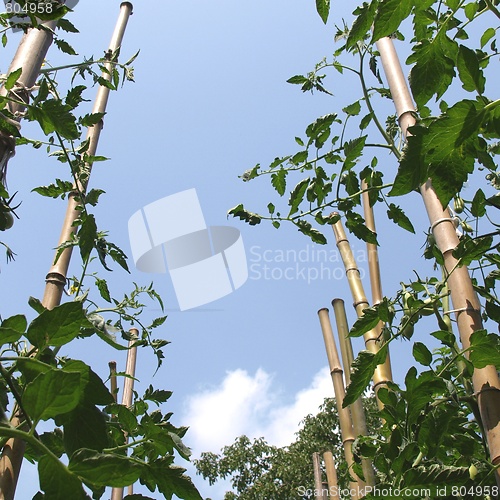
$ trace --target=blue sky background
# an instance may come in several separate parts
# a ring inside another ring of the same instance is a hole
[[[117,269],[105,275],[116,297],[131,291],[133,281],[145,286],[152,280],[165,303],[168,315],[160,335],[173,343],[166,348],[164,364],[154,378],[155,360],[149,351],[139,351],[138,364],[139,392],[149,384],[175,392],[165,409],[174,412],[173,423],[192,427],[185,440],[197,457],[201,451],[217,451],[243,433],[282,445],[290,442],[301,418],[317,409],[323,398],[333,395],[317,313],[337,296],[345,300],[351,325],[354,320],[351,297],[333,238],[320,250],[290,225],[277,230],[266,223],[253,228],[235,219],[225,219],[228,210],[242,201],[250,210],[263,212],[269,200],[278,203],[266,179],[244,183],[237,177],[257,163],[267,166],[275,157],[297,151],[294,136],[303,136],[306,126],[320,115],[339,110],[359,96],[358,88],[335,72],[329,82],[335,96],[303,94],[298,87],[285,83],[291,76],[312,70],[316,62],[333,53],[334,24],[350,18],[344,2],[334,2],[330,23],[325,27],[315,11],[314,2],[243,0],[236,4],[227,0],[206,1],[137,2],[126,33],[122,51],[123,62],[140,48],[141,54],[134,64],[136,82],[111,95],[98,152],[112,160],[95,166],[89,186],[106,190],[95,211],[100,229],[110,230],[110,239],[130,254],[127,230],[128,217],[150,202],[195,187],[208,225],[235,225],[242,233],[249,265],[249,280],[242,288],[218,301],[190,311],[180,312],[169,275],[147,275],[131,268],[131,276]],[[17,313],[33,315],[26,302],[30,295],[41,298],[65,210],[65,201],[44,198],[30,192],[33,187],[50,184],[56,177],[67,179],[66,167],[39,151],[23,147],[10,162],[8,184],[22,204],[14,228],[0,236],[18,254],[14,263],[1,262],[0,311],[4,318]],[[417,194],[401,203],[414,222],[417,233],[414,237],[386,220],[383,211],[377,219],[384,293],[391,296],[399,287],[399,282],[414,279],[413,268],[424,276],[430,265],[421,260],[428,222]],[[100,55],[106,50],[118,12],[119,1],[80,2],[70,18],[82,33],[68,37],[80,56]],[[85,359],[105,379],[109,361],[115,359],[124,370],[126,356],[95,339],[77,342],[63,354]],[[391,352],[396,379],[401,381],[411,363],[409,344],[396,343]],[[334,279],[283,278],[285,267],[302,268],[314,274],[329,265]],[[28,498],[38,490],[33,470],[24,466],[18,498]],[[3,52],[0,70],[5,73],[21,34],[15,34]],[[209,488],[200,477],[192,477],[204,495],[222,499],[222,487]],[[264,279],[259,273],[264,255],[276,279]],[[54,65],[68,61],[53,46],[47,59]],[[390,179],[397,165],[392,157],[381,167]],[[350,237],[355,254],[364,256],[364,244]],[[36,127],[24,123],[23,130],[27,136],[41,136]],[[162,314],[154,303],[144,314],[148,319]],[[80,274],[76,257],[69,274]],[[428,343],[428,339],[417,332],[415,339]],[[327,250],[329,263],[317,251]],[[386,100],[387,112],[392,113],[392,104]],[[288,261],[282,262],[281,256],[288,251]]]

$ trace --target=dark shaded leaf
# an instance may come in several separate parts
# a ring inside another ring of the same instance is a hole
[[[414,228],[410,220],[401,208],[392,203],[391,203],[387,212],[388,217],[392,220],[398,225],[404,229],[414,234],[415,234]]]
[[[495,334],[489,334],[483,329],[475,332],[470,336],[471,348],[469,359],[475,367],[480,369],[490,365],[495,366],[500,370],[500,337]]]
[[[68,470],[66,466],[59,461],[45,456],[38,461],[38,468],[40,487],[46,494],[45,498],[53,500],[66,500],[70,499],[79,500],[89,499],[83,489],[81,481],[72,473]]]

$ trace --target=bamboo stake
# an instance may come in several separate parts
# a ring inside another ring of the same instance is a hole
[[[46,31],[31,29],[23,38],[17,53],[11,65],[11,69],[17,69],[22,62],[26,65],[26,74],[23,67],[23,83],[24,87],[33,86],[52,39],[41,35]],[[25,444],[21,439],[9,439],[3,447],[0,463],[0,500],[13,500],[24,454]],[[52,266],[46,278],[46,286],[42,303],[47,309],[51,309],[60,304],[63,291],[66,284],[66,276],[72,251],[70,246],[63,251],[57,263]],[[108,51],[114,53],[121,44],[128,19],[132,12],[132,4],[128,2],[123,2],[120,7],[120,12]],[[79,213],[75,199],[77,192],[68,195],[68,206],[60,238],[59,245],[69,240],[76,230],[73,224]],[[88,151],[88,155],[95,155],[100,133],[103,125],[102,121],[89,129],[87,137],[90,143]],[[95,101],[93,113],[105,111],[109,93],[109,88],[100,86]],[[18,426],[21,420],[15,411],[10,425]],[[111,75],[104,73],[103,78],[111,79]],[[79,190],[84,193],[86,186],[82,185]]]
[[[61,299],[66,282],[66,278],[73,247],[68,247],[62,252],[57,260],[51,267],[46,277],[46,286],[42,303],[46,308],[51,309],[60,304]],[[58,246],[70,241],[78,228],[74,223],[80,214],[78,207],[81,203],[77,200],[81,192],[85,193],[92,166],[88,165],[87,181],[79,183],[73,192],[68,195],[68,201],[66,215],[64,219]],[[120,47],[129,17],[132,13],[133,5],[129,2],[122,2],[120,6],[120,12],[109,46],[108,53],[112,54]],[[89,142],[88,155],[94,156],[103,126],[103,119],[100,122],[88,129],[87,139]],[[110,89],[100,85],[95,100],[92,113],[105,113]],[[102,76],[109,81],[112,77],[112,63],[107,63],[108,73],[104,72]]]
[[[35,85],[42,65],[53,39],[53,31],[56,25],[56,20],[42,23],[47,29],[30,28],[23,36],[8,70],[8,74],[19,69],[23,70],[16,86],[9,92],[3,85],[0,90],[0,96],[11,96],[20,102],[9,102],[6,107],[15,117],[14,121],[0,113],[2,119],[7,121],[18,128],[20,128],[19,122],[21,118],[21,114],[25,107],[21,102],[28,103],[29,99],[29,90]],[[0,182],[5,185],[5,179],[8,160],[15,155],[15,138],[2,131],[0,133]]]
[[[344,265],[346,270],[346,274],[354,301],[354,306],[358,317],[362,316],[364,310],[369,307],[368,303],[361,280],[359,271],[343,227],[340,220],[332,226],[336,238],[337,246],[341,254]],[[374,389],[376,393],[379,387],[388,382],[392,381],[392,372],[389,358],[387,357],[384,363],[377,366],[373,375]],[[379,351],[383,343],[376,327],[364,334],[365,347],[371,352],[375,354]],[[382,406],[377,397],[377,401],[380,407]]]
[[[316,498],[325,499],[323,488],[322,475],[321,470],[320,457],[319,453],[315,452],[312,455],[314,474],[315,492],[314,497]]]
[[[350,487],[353,499],[358,498],[358,491],[364,489],[364,482],[354,474],[352,468],[354,463],[352,451],[352,445],[355,438],[353,426],[350,413],[348,408],[343,408],[342,404],[345,396],[345,391],[343,379],[343,371],[340,362],[337,350],[333,337],[333,333],[329,317],[328,309],[324,308],[318,311],[319,318],[325,344],[335,395],[336,402],[339,418],[340,428],[345,457],[350,473],[354,480],[350,481]]]
[[[327,451],[323,453],[323,458],[325,465],[326,472],[328,485],[329,498],[336,500],[341,500],[339,495],[338,480],[337,475],[334,458],[332,452]]]
[[[134,328],[130,329],[131,337],[129,344],[129,349],[127,353],[126,369],[125,373],[129,376],[125,378],[122,399],[122,405],[129,407],[132,405],[133,399],[133,394],[134,380],[136,367],[137,351],[137,347],[134,345],[138,337],[138,330]],[[111,500],[122,500],[124,489],[123,487],[114,487],[112,489]],[[131,484],[128,488],[128,494],[133,494],[133,487]],[[126,442],[128,442],[128,436],[126,436]]]
[[[483,328],[481,316],[481,306],[475,292],[466,266],[457,267],[457,262],[452,253],[459,242],[454,225],[448,209],[444,209],[435,192],[430,178],[420,189],[436,243],[444,258],[444,266],[448,276],[448,283],[462,346],[467,349],[470,345],[470,336],[479,329]],[[473,369],[473,385],[477,398],[483,426],[485,430],[491,460],[494,465],[500,465],[500,383],[497,370],[493,365],[480,369]],[[408,136],[408,128],[416,123],[415,115],[416,110],[393,43],[390,38],[382,38],[377,43],[377,48],[380,53],[382,63],[396,109],[400,127],[404,136]],[[500,475],[497,469],[496,479],[500,486]]]
[[[343,300],[337,298],[332,301],[336,322],[337,330],[341,352],[343,365],[346,369],[344,371],[344,376],[346,380],[346,384],[350,384],[350,369],[352,365],[353,357],[353,351],[351,341],[348,335],[349,331],[345,309]],[[365,414],[361,397],[360,397],[349,407],[351,412],[354,430],[356,436],[364,436],[368,435]],[[375,474],[371,460],[367,459],[362,459],[362,466],[365,484],[369,486],[375,486]]]

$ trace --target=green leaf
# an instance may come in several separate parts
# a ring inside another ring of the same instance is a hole
[[[56,183],[45,186],[36,187],[31,191],[46,197],[56,198],[60,197],[64,199],[66,195],[74,190],[73,183],[68,181],[63,181],[60,179],[56,179]]]
[[[344,145],[344,150],[346,157],[344,161],[343,170],[347,170],[352,168],[356,163],[359,157],[362,155],[364,148],[366,142],[367,136],[362,136],[347,142]]]
[[[387,212],[388,217],[392,220],[398,225],[402,228],[414,234],[415,234],[414,228],[410,220],[401,208],[392,203],[391,203]]]
[[[478,189],[473,198],[471,206],[471,214],[476,217],[483,217],[486,213],[486,198],[484,192],[480,189]]]
[[[465,90],[470,91],[476,91],[480,94],[483,94],[485,86],[486,80],[479,65],[479,60],[476,52],[462,45],[460,45],[458,54],[457,65],[459,76]]]
[[[473,363],[474,367],[480,369],[490,365],[494,366],[500,369],[500,337],[495,334],[488,334],[484,328],[473,333],[470,338],[471,348],[469,359]]]
[[[145,475],[156,483],[160,492],[168,498],[173,494],[185,500],[203,500],[190,478],[184,475],[185,469],[177,466],[172,466],[167,458],[161,458],[150,462],[149,467],[144,470]]]
[[[28,105],[28,113],[31,119],[38,121],[44,133],[48,135],[53,132],[57,132],[63,137],[70,140],[79,138],[79,132],[76,123],[76,119],[71,113],[71,107],[56,99],[50,99],[37,106]]]
[[[381,319],[379,313],[378,307],[374,306],[363,310],[363,314],[356,320],[349,333],[349,337],[359,337],[373,329],[377,326]]]
[[[138,480],[141,475],[143,468],[138,462],[122,455],[98,453],[92,450],[82,449],[74,453],[71,457],[68,468],[73,473],[81,478],[87,483],[97,486],[123,487],[132,484]]]
[[[287,171],[283,168],[279,168],[281,169],[271,175],[271,183],[274,188],[280,196],[283,196],[286,190],[286,181]]]
[[[7,91],[10,91],[14,87],[22,73],[22,68],[20,68],[14,71],[13,71],[8,75],[6,80],[4,86]]]
[[[414,52],[407,60],[407,64],[414,64],[409,76],[410,84],[413,95],[417,104],[418,108],[423,108],[433,95],[436,95],[436,99],[440,98],[450,85],[455,75],[455,55],[457,51],[457,43],[451,40],[445,33],[440,31],[438,36],[431,41],[425,39],[415,46]]]
[[[233,208],[228,211],[228,215],[232,215],[235,217],[237,217],[251,225],[256,225],[261,223],[262,216],[245,210],[243,204],[240,204]]]
[[[66,104],[72,108],[72,109],[76,108],[79,104],[85,100],[82,96],[82,94],[87,88],[83,85],[79,85],[71,88],[68,92],[65,99]]]
[[[96,244],[97,234],[97,226],[95,220],[94,214],[87,214],[83,221],[80,229],[78,233],[78,237],[80,252],[83,262],[86,262],[90,256],[90,255]]]
[[[56,26],[64,31],[71,33],[79,33],[79,31],[69,20],[65,18],[60,18]]]
[[[383,0],[379,3],[377,12],[375,17],[373,31],[373,41],[376,41],[383,37],[387,36],[398,30],[402,21],[410,15],[413,4],[412,0]]]
[[[376,359],[376,355],[369,351],[361,350],[352,365],[351,381],[346,390],[346,395],[342,404],[343,408],[347,407],[353,403],[358,399],[369,384],[375,371],[377,364]]]
[[[53,369],[44,373],[40,373],[32,382],[28,383],[22,397],[24,406],[33,420],[36,422],[40,420],[46,420],[68,412],[75,408],[81,396],[80,387],[80,374],[77,372],[65,372],[61,370]]]
[[[81,481],[75,475],[69,471],[65,465],[58,460],[55,460],[47,456],[43,456],[38,463],[38,468],[40,487],[46,494],[45,498],[53,500],[84,500],[89,498],[84,492]]]
[[[87,127],[91,127],[99,123],[103,118],[105,114],[106,113],[93,113],[91,114],[87,114],[80,119],[80,122],[82,126]]]
[[[54,41],[55,45],[64,53],[71,55],[77,55],[77,52],[66,41],[62,39],[56,38]]]
[[[409,128],[412,135],[408,135],[406,145],[400,162],[398,171],[391,190],[388,196],[399,196],[407,194],[416,189],[426,181],[428,177],[427,173],[428,167],[424,161],[422,146],[425,134],[427,130],[419,126]]]
[[[481,259],[487,251],[491,248],[493,241],[493,237],[491,236],[480,237],[473,239],[465,235],[461,239],[458,246],[453,251],[453,256],[459,260],[458,266],[466,266],[470,265],[472,261]]]
[[[36,347],[40,349],[46,346],[61,346],[73,340],[80,332],[80,328],[92,328],[92,324],[88,321],[84,312],[82,303],[76,301],[63,304],[50,310],[45,310],[36,318],[31,323],[28,328],[26,335],[32,344]]]
[[[378,245],[376,234],[369,229],[366,225],[365,220],[359,214],[352,212],[346,212],[346,227],[358,238],[368,243]]]
[[[111,303],[111,298],[109,290],[107,284],[106,280],[102,279],[96,279],[96,285],[102,298],[108,302]]]
[[[294,215],[298,210],[299,206],[302,202],[311,178],[307,178],[300,181],[291,192],[288,204],[291,208],[290,209],[289,216]]]
[[[376,11],[377,2],[363,2],[362,6],[357,8],[353,13],[357,16],[352,26],[347,38],[346,47],[349,48],[353,47],[357,42],[363,40],[366,35],[370,30],[373,23]]]
[[[34,297],[30,296],[28,300],[28,304],[39,314],[40,314],[47,309],[43,306],[43,305],[40,300]]]
[[[330,0],[316,0],[316,9],[322,20],[326,25],[328,19],[330,8]]]
[[[287,83],[294,84],[302,84],[308,81],[308,80],[305,76],[301,75],[295,75],[287,80]]]
[[[64,440],[65,450],[68,456],[82,448],[86,448],[95,450],[99,452],[109,446],[110,442],[108,434],[109,430],[106,419],[100,409],[94,405],[85,402],[77,405],[73,410],[57,417],[56,420],[57,425],[62,426],[64,430]]]
[[[425,366],[430,366],[432,362],[432,354],[429,350],[423,343],[419,342],[415,342],[413,346],[413,356],[416,361]]]
[[[361,105],[359,100],[343,108],[343,111],[350,116],[356,116],[360,113],[361,109]]]
[[[299,231],[306,235],[310,237],[313,242],[319,244],[326,244],[327,241],[324,235],[319,231],[312,227],[312,225],[308,222],[303,220],[299,220],[296,224]]]
[[[491,39],[495,36],[496,32],[495,28],[490,27],[485,30],[485,31],[481,37],[480,44],[481,42],[481,48],[485,48],[484,47],[488,42]]]
[[[25,315],[16,315],[5,319],[1,322],[0,329],[0,345],[3,345],[9,343],[17,342],[26,330],[27,326],[27,321]]]
[[[417,485],[422,485],[423,488],[430,485],[434,486],[439,485],[461,485],[470,480],[469,471],[468,467],[459,467],[437,464],[433,464],[426,467],[424,466],[414,467],[407,470],[404,474],[403,478],[405,487],[412,486],[414,490]]]

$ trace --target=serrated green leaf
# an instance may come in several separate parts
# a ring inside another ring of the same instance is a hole
[[[295,75],[287,80],[287,83],[294,84],[302,84],[308,81],[308,80],[305,76],[301,75]]]
[[[476,52],[463,45],[460,45],[458,54],[457,65],[459,76],[465,90],[470,91],[476,91],[480,94],[483,94],[485,86],[486,80],[479,65],[479,60]]]
[[[228,215],[232,215],[235,217],[237,217],[251,225],[256,225],[261,223],[262,217],[259,215],[245,210],[243,205],[240,204],[228,211]]]
[[[28,383],[22,397],[24,406],[33,420],[37,422],[40,420],[46,420],[68,412],[76,407],[81,396],[80,381],[80,374],[77,372],[67,372],[53,369],[44,373],[40,373],[32,382]]]
[[[410,220],[401,208],[392,203],[391,203],[387,212],[389,219],[394,221],[398,225],[402,228],[414,234],[415,234],[414,228]]]
[[[94,215],[92,214],[87,214],[83,221],[80,229],[78,232],[78,239],[80,251],[81,256],[83,261],[86,262],[90,256],[90,255],[96,244],[97,234],[97,228]]]
[[[370,30],[373,24],[376,11],[377,2],[363,2],[362,6],[357,8],[353,13],[357,16],[349,32],[346,43],[346,47],[349,48],[353,47],[357,42],[363,40],[365,36]]]
[[[451,40],[444,32],[440,32],[438,36],[431,41],[425,39],[415,46],[414,52],[407,60],[407,64],[414,64],[409,76],[410,86],[418,108],[423,108],[433,95],[436,95],[436,99],[440,98],[448,88],[452,81],[455,75],[455,55],[458,49],[457,43]]]
[[[60,18],[57,23],[57,27],[69,33],[79,33],[79,31],[69,20],[65,18]]]
[[[371,330],[377,326],[381,319],[379,313],[377,306],[363,309],[363,314],[356,320],[349,333],[349,337],[359,337]]]
[[[56,198],[60,197],[64,198],[65,195],[73,191],[74,189],[73,183],[68,181],[63,181],[60,179],[56,179],[56,183],[47,186],[43,186],[37,187],[32,189],[32,192],[35,192],[43,196],[48,197]]]
[[[463,236],[458,245],[453,251],[453,256],[459,260],[458,266],[466,266],[470,265],[472,261],[481,259],[487,251],[491,248],[493,241],[493,237],[491,236],[480,237],[473,239],[467,236]]]
[[[28,113],[31,119],[38,121],[44,133],[48,135],[53,132],[57,132],[63,137],[67,139],[77,139],[79,135],[75,117],[71,113],[71,107],[56,99],[50,99],[45,101],[39,106],[28,105]]]
[[[296,225],[297,225],[299,231],[306,235],[310,237],[313,242],[319,244],[326,244],[327,241],[324,235],[319,231],[312,227],[312,225],[308,222],[303,220],[299,220]]]
[[[343,409],[344,408],[352,404],[359,398],[371,381],[377,365],[376,360],[376,355],[373,353],[362,349],[352,364],[351,381],[346,390],[346,395],[342,404]]]
[[[398,30],[403,20],[405,20],[410,14],[413,4],[412,0],[382,0],[378,5],[378,9],[374,19],[373,34],[373,41],[376,41],[383,37],[387,36]]]
[[[81,125],[87,127],[91,127],[97,124],[102,120],[105,115],[105,113],[93,113],[91,114],[87,114],[80,119],[80,121]]]
[[[287,171],[281,167],[277,172],[271,175],[271,183],[274,188],[280,196],[283,196],[286,190],[286,181]]]
[[[77,55],[77,53],[74,49],[69,43],[62,39],[56,38],[54,41],[55,45],[64,53],[71,55]]]
[[[311,178],[307,178],[300,181],[295,187],[290,194],[289,203],[290,209],[289,216],[295,214],[298,210],[299,206],[302,202]]]

